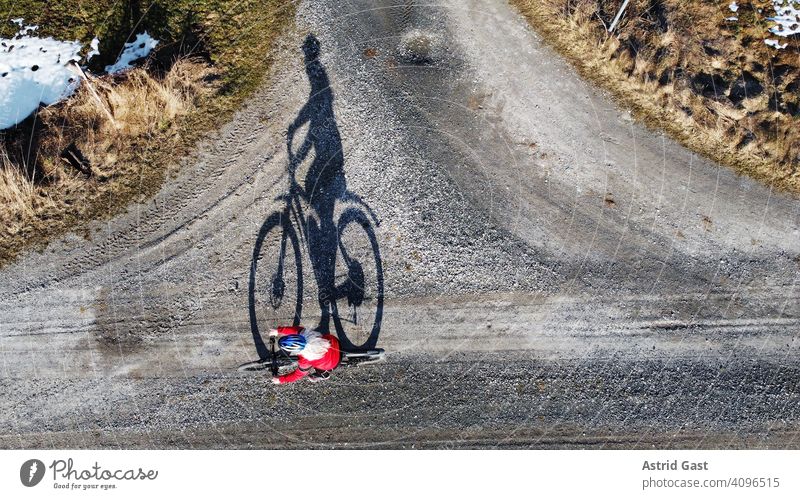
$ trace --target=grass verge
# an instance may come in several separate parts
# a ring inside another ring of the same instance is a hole
[[[162,42],[147,67],[134,69],[119,77],[90,77],[72,97],[56,105],[40,109],[36,115],[15,128],[0,133],[0,267],[13,260],[23,251],[43,248],[47,242],[68,232],[83,232],[89,220],[111,217],[131,203],[152,196],[203,136],[225,123],[248,96],[261,85],[271,63],[270,50],[276,37],[293,22],[294,4],[285,0],[173,0],[168,2],[140,0],[66,0],[59,2],[36,0],[0,0],[0,36],[10,37],[19,29],[8,20],[23,17],[26,24],[39,24],[39,35],[86,42],[97,36],[100,40],[101,55],[91,60],[90,69],[98,71],[115,60],[126,40],[145,30]],[[59,158],[63,150],[72,143],[92,165],[93,176],[88,177]]]
[[[605,89],[651,128],[662,129],[691,149],[778,189],[800,193],[800,41],[796,36],[780,40],[789,44],[783,51],[764,44],[766,38],[778,38],[767,31],[772,24],[766,18],[773,13],[771,0],[741,0],[735,17],[729,8],[730,1],[672,0],[633,0],[612,36],[606,30],[622,2],[614,0],[510,0],[544,39],[575,66],[582,76]]]

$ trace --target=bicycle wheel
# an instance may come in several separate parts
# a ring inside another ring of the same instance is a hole
[[[373,350],[367,350],[360,352],[344,352],[342,363],[344,365],[352,366],[356,365],[377,363],[385,360],[385,353],[383,349],[377,349]]]
[[[261,336],[263,332],[280,325],[299,325],[302,312],[303,285],[302,258],[299,242],[295,231],[286,212],[278,212],[269,217],[260,230],[253,252],[249,282],[249,307],[251,330],[259,357],[267,358],[269,354]]]
[[[237,370],[245,372],[250,371],[270,370],[272,366],[271,358],[261,359],[254,361],[248,362],[237,367]],[[279,371],[279,374],[285,374],[292,371],[294,369],[288,369],[296,364],[296,360],[287,357],[285,358],[278,358],[277,363]]]
[[[339,338],[345,349],[362,350],[372,348],[376,345],[382,320],[384,287],[382,264],[377,240],[370,220],[362,210],[355,208],[348,208],[340,215],[338,223],[338,241],[339,251],[336,262],[336,299],[332,304],[332,314]]]
[[[369,349],[371,350],[355,351],[354,352],[346,351],[342,352],[343,358],[347,359],[369,357],[381,357],[385,355],[385,349]]]

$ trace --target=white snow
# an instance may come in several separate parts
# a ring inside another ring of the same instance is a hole
[[[0,130],[13,126],[26,118],[41,105],[51,105],[71,95],[80,86],[81,74],[69,67],[71,62],[80,62],[83,45],[76,41],[59,41],[51,37],[41,38],[32,35],[39,27],[34,25],[25,26],[22,18],[10,20],[19,26],[19,32],[11,39],[0,38]],[[107,72],[116,73],[129,69],[133,61],[147,56],[160,43],[145,32],[137,36],[133,42],[126,44],[116,64],[106,67]],[[86,61],[99,54],[99,39],[95,37],[90,44],[90,50],[86,57]]]
[[[800,0],[773,0],[773,7],[777,16],[767,18],[777,24],[769,30],[774,34],[781,37],[786,37],[800,33]]]
[[[768,45],[773,47],[777,49],[783,49],[787,47],[789,43],[780,44],[778,40],[772,39],[766,39],[765,42]]]
[[[131,68],[131,62],[148,56],[151,51],[158,45],[159,41],[149,36],[147,32],[138,35],[133,42],[125,44],[122,52],[116,63],[105,68],[107,72],[113,74],[121,72]]]
[[[737,12],[739,7],[735,1],[732,1],[729,5],[729,7],[730,11],[735,12],[733,13]]]
[[[92,59],[95,55],[99,55],[100,54],[99,49],[99,39],[96,37],[94,37],[90,44],[91,51],[87,54],[86,59],[88,61]]]
[[[73,73],[68,67],[69,62],[81,60],[79,53],[82,47],[79,42],[59,41],[52,38],[40,38],[29,35],[38,27],[22,25],[23,19],[12,20],[22,28],[15,37],[8,39],[0,38],[0,129],[8,128],[22,121],[42,104],[51,105],[72,94],[79,84],[80,77]]]

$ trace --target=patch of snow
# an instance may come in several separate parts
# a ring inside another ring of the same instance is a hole
[[[148,56],[153,49],[158,45],[159,41],[153,38],[145,31],[144,33],[137,35],[136,39],[132,42],[125,44],[122,52],[116,63],[105,68],[106,72],[113,74],[121,72],[130,69],[132,62]]]
[[[72,94],[80,83],[80,77],[71,71],[68,65],[81,59],[79,55],[83,45],[76,41],[61,41],[50,38],[40,38],[29,35],[37,26],[23,26],[23,19],[13,19],[22,28],[13,39],[0,39],[0,130],[13,126],[26,118],[42,104],[51,105]]]
[[[41,105],[52,105],[69,96],[77,89],[81,82],[82,74],[69,66],[82,60],[80,53],[84,46],[79,41],[60,41],[51,37],[41,38],[32,35],[39,27],[34,25],[26,26],[22,17],[10,20],[19,26],[19,30],[13,38],[8,39],[0,38],[0,130],[14,126],[29,116]],[[133,61],[146,57],[160,43],[145,32],[137,36],[133,42],[126,44],[119,58],[115,64],[105,67],[108,73],[117,73],[129,69]],[[99,39],[95,36],[90,44],[86,61],[99,54]]]
[[[772,39],[766,39],[765,42],[768,45],[773,47],[777,49],[783,49],[787,47],[789,43],[780,44],[778,40]]]
[[[737,12],[739,7],[735,1],[733,1],[729,4],[729,8],[731,12]]]
[[[772,33],[782,37],[787,37],[795,34],[800,33],[800,0],[773,0],[773,5],[776,15],[767,19],[778,23],[770,29]]]
[[[16,18],[11,20],[12,23],[17,24],[20,29],[16,34],[15,38],[30,34],[32,32],[38,30],[39,26],[37,25],[24,25],[24,18]]]
[[[88,61],[90,60],[95,56],[100,54],[99,49],[99,39],[96,37],[94,37],[90,44],[91,51],[87,54],[86,59]]]
[[[738,21],[738,17],[732,16],[730,17],[725,18],[726,21]]]
[[[28,25],[30,26],[25,26],[18,32],[17,37],[22,36],[29,35],[35,31],[38,30],[39,25]]]

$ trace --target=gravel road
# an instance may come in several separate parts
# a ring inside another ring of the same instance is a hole
[[[604,94],[581,80],[504,2],[456,1],[433,4],[333,0],[300,4],[296,28],[281,41],[270,82],[217,135],[203,144],[156,196],[111,220],[91,223],[89,238],[69,236],[0,270],[0,447],[216,447],[800,447],[800,231],[800,202],[707,161],[635,121]],[[304,325],[329,327],[354,345],[376,345],[388,351],[386,363],[339,370],[327,383],[274,387],[261,373],[238,373],[235,366],[257,357],[254,338],[266,328],[292,320],[298,311]],[[270,278],[283,260],[287,292],[278,306],[269,300]],[[286,219],[287,199],[301,207],[301,218]]]

